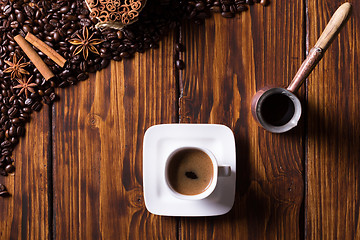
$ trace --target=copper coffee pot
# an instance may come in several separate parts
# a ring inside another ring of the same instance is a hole
[[[304,81],[322,58],[324,54],[348,18],[350,14],[352,6],[350,3],[343,3],[334,14],[320,37],[315,45],[310,51],[308,55],[290,84],[286,89],[278,87],[266,87],[258,91],[253,97],[251,105],[251,110],[254,118],[265,130],[275,133],[282,133],[288,131],[296,126],[300,118],[302,110],[300,101],[295,94]]]

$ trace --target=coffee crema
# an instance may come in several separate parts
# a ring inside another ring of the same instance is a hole
[[[196,195],[206,191],[211,184],[213,177],[214,172],[213,165],[211,158],[204,152],[198,149],[184,149],[174,154],[169,161],[169,164],[167,169],[168,173],[168,182],[171,187],[177,192],[184,195]]]

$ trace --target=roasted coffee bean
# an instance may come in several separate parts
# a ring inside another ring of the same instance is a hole
[[[19,22],[15,21],[13,21],[10,23],[10,27],[13,28],[18,28],[19,26]],[[9,51],[10,51],[10,50],[9,49]]]
[[[80,73],[77,77],[77,78],[79,81],[83,81],[87,79],[88,77],[88,75],[84,73]]]
[[[21,110],[25,113],[31,113],[32,112],[31,108],[25,107]]]
[[[25,101],[25,105],[27,106],[31,106],[33,102],[34,101],[30,98],[27,98]]]
[[[32,110],[36,111],[40,111],[42,107],[42,104],[40,102],[37,102],[33,103],[33,105],[31,107]]]
[[[49,97],[52,102],[56,100],[56,94],[54,92],[50,94]]]
[[[240,12],[248,10],[248,7],[246,5],[240,4],[235,6],[237,7],[236,8],[238,12]]]
[[[0,197],[7,197],[11,195],[7,192],[9,191],[4,191],[0,192]]]
[[[2,148],[6,148],[11,146],[11,142],[7,140],[6,140],[2,142],[1,145]]]
[[[54,90],[54,89],[50,87],[51,88],[49,88],[46,90],[44,92],[45,95],[50,95]]]
[[[4,168],[0,168],[0,175],[5,176],[7,176],[8,175]],[[1,192],[0,191],[0,193],[1,193]],[[0,196],[1,196],[1,195],[0,194]]]
[[[205,3],[203,2],[197,2],[195,6],[198,11],[201,11],[205,9]]]
[[[15,169],[14,165],[10,164],[5,167],[5,171],[9,174],[9,173],[13,173],[15,170]]]
[[[24,127],[20,126],[18,126],[16,132],[17,136],[21,137],[22,136],[24,135],[25,131]]]
[[[51,104],[52,101],[51,100],[49,97],[50,96],[44,96],[42,99],[44,103],[48,105]]]
[[[176,60],[176,68],[180,70],[183,70],[185,67],[185,63],[181,60]]]
[[[9,131],[8,134],[10,137],[13,137],[17,135],[17,130],[15,126],[11,126],[9,130],[7,131]]]
[[[8,110],[8,114],[10,118],[13,118],[17,116],[18,112],[18,108],[14,107],[12,107]]]
[[[179,43],[177,43],[175,47],[176,51],[180,52],[184,52],[185,50],[185,46],[183,44]]]
[[[63,14],[68,13],[70,9],[70,7],[69,6],[65,6],[59,9],[61,10],[59,12]]]
[[[16,145],[19,141],[20,140],[16,137],[12,137],[10,140],[10,141],[13,146]]]
[[[267,0],[261,0],[260,3],[261,5],[265,6],[269,4],[269,1]]]
[[[233,18],[235,16],[234,13],[233,13],[229,11],[225,11],[221,13],[222,16],[226,18]]]
[[[0,130],[0,140],[3,140],[5,137],[5,132],[2,130]]]
[[[23,23],[25,19],[24,16],[24,14],[20,11],[19,11],[16,16],[16,18],[19,23]]]
[[[11,120],[11,123],[17,125],[18,125],[22,124],[22,120],[19,118],[15,118]]]
[[[7,6],[4,6],[3,10],[3,14],[6,16],[7,16],[11,13],[12,9],[13,8],[9,5],[5,5]]]
[[[131,55],[127,52],[121,52],[120,55],[121,58],[129,58]]]
[[[44,96],[45,94],[43,90],[39,89],[38,92],[38,93],[40,96]]]
[[[30,117],[31,116],[27,113],[20,113],[19,117],[20,115],[20,118],[26,119],[29,119]]]

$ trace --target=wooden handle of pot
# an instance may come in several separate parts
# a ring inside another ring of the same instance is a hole
[[[325,52],[336,36],[346,21],[347,20],[352,8],[352,5],[348,2],[341,5],[334,14],[315,45],[315,47],[323,49],[324,51]]]
[[[344,3],[339,7],[330,20],[328,24],[315,45],[310,51],[309,54],[290,84],[287,89],[289,91],[295,93],[299,88],[315,67],[322,58],[325,52],[339,32],[342,27],[347,20],[350,14],[352,6],[350,3]]]

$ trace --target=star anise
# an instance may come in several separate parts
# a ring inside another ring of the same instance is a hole
[[[35,92],[33,88],[34,87],[38,85],[34,83],[31,83],[33,76],[31,76],[27,81],[24,77],[21,79],[15,79],[17,80],[19,84],[13,87],[13,88],[17,89],[21,89],[17,96],[20,96],[24,91],[27,99],[28,97],[28,93],[29,91],[33,93],[35,93]]]
[[[12,62],[5,60],[5,63],[10,66],[2,72],[7,73],[11,73],[11,79],[18,78],[22,78],[22,74],[27,75],[31,74],[30,73],[24,69],[24,68],[30,64],[29,62],[25,62],[21,63],[21,61],[23,58],[22,56],[19,60],[18,62],[17,59],[16,54],[14,54],[13,57],[13,62]]]
[[[84,59],[87,60],[89,53],[89,51],[99,55],[99,53],[95,45],[97,45],[103,42],[101,39],[92,39],[94,35],[94,33],[92,33],[89,37],[89,31],[88,29],[85,25],[82,30],[82,36],[78,33],[76,33],[77,38],[70,39],[69,42],[74,45],[78,45],[75,49],[72,55],[76,55],[82,52],[83,52]]]

